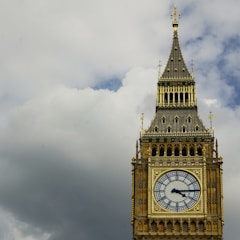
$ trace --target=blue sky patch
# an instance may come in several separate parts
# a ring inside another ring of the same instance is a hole
[[[122,86],[122,82],[121,79],[117,78],[111,78],[111,79],[100,81],[100,83],[99,83],[92,88],[96,90],[103,89],[107,89],[112,91],[116,91]]]
[[[231,98],[229,103],[227,105],[231,107],[234,107],[240,105],[240,99],[239,95],[240,91],[240,87],[239,80],[234,71],[231,70],[233,69],[229,69],[229,64],[227,64],[227,58],[223,57],[226,56],[232,52],[236,51],[236,49],[240,48],[240,45],[239,36],[234,36],[234,37],[227,39],[228,40],[224,42],[224,50],[222,56],[217,64],[217,68],[218,68],[221,75],[221,77],[228,85],[233,87],[234,91],[234,93]]]

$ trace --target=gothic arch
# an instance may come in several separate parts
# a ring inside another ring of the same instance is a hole
[[[171,131],[171,127],[169,125],[167,128],[167,132],[170,133]]]
[[[185,93],[185,102],[187,103],[189,100],[189,94],[187,93]]]
[[[176,123],[180,122],[179,121],[179,117],[177,116],[175,116],[174,121]]]
[[[175,231],[180,232],[180,225],[179,221],[176,221],[174,225],[174,229]]]
[[[159,154],[160,156],[164,156],[164,145],[160,145],[160,149]]]
[[[183,100],[183,93],[181,91],[180,96],[180,101],[182,104]]]
[[[151,227],[153,231],[157,231],[157,225],[155,221],[152,221],[151,223]]]
[[[152,156],[156,156],[157,154],[157,147],[158,146],[154,145],[152,147]]]
[[[196,230],[196,222],[194,221],[192,221],[190,225],[190,230],[193,232],[197,231]]]
[[[172,156],[172,146],[170,145],[168,145],[167,150],[167,156]]]
[[[167,229],[168,231],[172,231],[173,229],[173,225],[171,221],[169,220],[167,223]]]
[[[180,151],[179,150],[179,145],[175,145],[174,150],[174,154],[175,156],[179,156]]]
[[[178,93],[175,93],[175,102],[178,103]]]
[[[174,102],[173,101],[173,93],[170,93],[170,103]]]
[[[195,154],[194,146],[192,145],[190,145],[190,149],[189,150],[190,156],[194,156]]]
[[[203,145],[199,145],[197,149],[197,153],[200,157],[201,156],[203,155],[202,146]]]
[[[164,102],[167,103],[168,103],[168,94],[166,92],[164,95]]]
[[[198,225],[198,227],[199,231],[203,232],[204,230],[204,222],[202,221],[200,221]]]
[[[186,132],[186,127],[184,125],[182,128],[182,132]]]
[[[166,121],[166,119],[163,115],[162,119],[162,123],[165,123]]]
[[[162,233],[164,230],[164,223],[165,222],[161,221],[159,223],[159,229]]]
[[[191,115],[190,117],[189,115],[187,118],[187,123],[191,123],[192,119]]]
[[[186,221],[183,222],[183,226],[182,229],[183,227],[183,231],[188,231],[188,222]]]
[[[187,146],[185,144],[182,149],[182,156],[187,156]]]

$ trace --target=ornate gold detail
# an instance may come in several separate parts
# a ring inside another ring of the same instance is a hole
[[[177,27],[178,23],[178,19],[180,18],[180,14],[178,13],[176,4],[174,4],[174,10],[171,15],[173,18],[173,26],[176,27]]]
[[[165,70],[161,74],[161,63],[159,62],[158,70],[157,101],[156,116],[148,129],[144,131],[144,115],[142,114],[140,120],[140,134],[139,147],[136,143],[136,157],[132,159],[132,222],[134,239],[168,239],[186,238],[191,239],[210,238],[213,236],[222,236],[222,224],[224,223],[223,212],[222,159],[218,154],[218,143],[214,144],[214,139],[212,123],[213,116],[210,112],[210,129],[202,128],[200,121],[190,117],[193,115],[181,111],[181,107],[197,107],[193,63],[192,61],[192,74],[190,74],[183,58],[178,40],[178,35],[177,31],[180,14],[178,13],[176,4],[175,4],[171,15],[173,20],[173,27],[174,31],[172,49]],[[160,203],[162,199],[157,197],[155,187],[159,177],[169,171],[177,169],[188,172],[194,176],[199,184],[200,195],[198,195],[198,200],[192,204],[190,209],[178,212],[165,209]],[[175,109],[179,109],[180,118],[178,120],[178,114],[167,112],[163,114],[158,110],[165,109]]]

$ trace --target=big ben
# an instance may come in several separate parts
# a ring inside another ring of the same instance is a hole
[[[214,136],[212,128],[207,129],[201,120],[198,114],[194,73],[189,71],[184,61],[179,42],[178,33],[179,15],[174,4],[173,19],[173,35],[172,46],[166,66],[163,72],[159,74],[157,84],[157,98],[155,115],[148,129],[141,129],[139,140],[136,145],[136,156],[132,160],[132,216],[133,236],[134,240],[205,240],[218,240],[223,239],[223,209],[222,158],[218,153],[218,143]]]

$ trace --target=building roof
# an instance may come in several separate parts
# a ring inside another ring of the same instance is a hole
[[[160,79],[163,80],[187,80],[185,79],[191,80],[193,79],[192,75],[189,72],[183,58],[179,42],[178,33],[177,28],[178,30],[178,24],[176,27],[176,24],[172,24],[174,25],[173,39],[172,46],[168,61],[164,71]]]
[[[193,74],[190,74],[185,64],[180,47],[178,36],[178,12],[177,14],[176,6],[172,15],[174,17],[173,22],[173,39],[172,46],[169,58],[165,69],[161,76],[159,76],[158,89],[158,99],[155,116],[148,129],[143,135],[147,136],[148,135],[161,136],[165,135],[166,136],[176,135],[183,136],[210,136],[213,134],[204,125],[198,115],[196,98],[195,83]]]
[[[178,19],[181,15],[177,12],[177,8],[175,4],[174,5],[174,10],[172,14],[173,20],[172,24],[173,28],[173,39],[172,46],[169,58],[167,64],[163,73],[161,77],[160,76],[160,80],[187,80],[185,79],[191,80],[193,79],[192,75],[189,72],[188,68],[187,68],[183,58],[179,42],[178,33]]]

